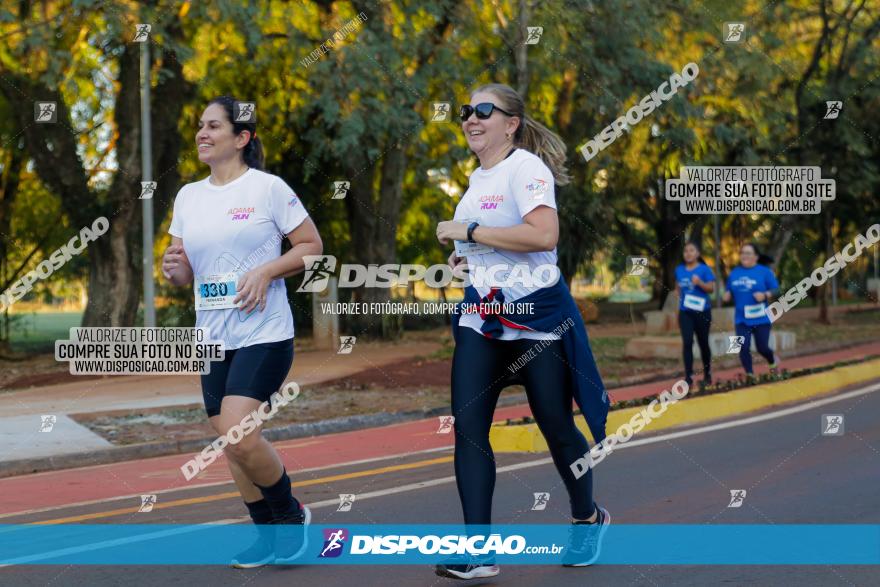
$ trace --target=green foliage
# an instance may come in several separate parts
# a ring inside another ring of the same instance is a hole
[[[323,234],[325,251],[351,263],[375,248],[354,236],[393,243],[395,258],[382,262],[444,263],[450,250],[435,241],[435,223],[451,218],[475,164],[457,122],[430,123],[432,102],[450,102],[454,113],[474,86],[492,81],[518,86],[519,3],[440,0],[380,2],[197,2],[166,0],[138,5],[118,1],[64,0],[0,7],[0,74],[32,75],[58,89],[71,110],[72,131],[97,204],[110,200],[110,185],[118,171],[116,114],[120,58],[140,21],[152,24],[153,86],[173,75],[168,63],[178,60],[195,92],[185,100],[178,127],[184,146],[178,165],[184,181],[198,180],[209,172],[196,158],[193,142],[197,119],[209,99],[224,93],[257,102],[258,121],[269,170],[282,176],[300,195]],[[578,2],[530,2],[529,22],[545,28],[539,44],[527,46],[528,86],[526,112],[559,133],[568,147],[572,183],[557,192],[561,234],[558,252],[565,276],[589,275],[598,260],[622,274],[626,255],[645,254],[662,264],[678,258],[680,237],[702,235],[707,259],[718,250],[726,270],[736,262],[739,243],[746,238],[770,245],[783,230],[779,216],[722,216],[722,241],[715,243],[706,218],[684,217],[662,199],[662,183],[684,165],[817,165],[837,182],[837,200],[832,203],[835,243],[844,243],[880,217],[880,117],[880,91],[875,78],[880,66],[876,20],[842,0],[828,2],[829,33],[823,38],[822,13],[808,0],[766,4],[753,0]],[[22,180],[7,241],[10,266],[16,266],[52,227],[39,253],[47,255],[79,228],[30,165]],[[691,60],[700,66],[699,78],[587,163],[576,149]],[[794,235],[777,268],[784,285],[792,283],[825,258],[821,217],[798,218]],[[720,41],[721,22],[743,19],[749,23],[748,43],[730,46]],[[0,123],[0,162],[15,147],[20,129],[5,115]],[[368,195],[361,201],[330,200],[332,181],[347,180]],[[402,195],[389,206],[387,161],[399,151],[406,171],[392,182]],[[171,303],[166,321],[180,320],[189,292],[159,290]],[[69,264],[52,279],[83,280],[87,269],[85,256]],[[842,118],[822,121],[826,99],[844,100]],[[128,234],[133,243],[141,237],[133,225]],[[354,28],[340,37],[334,34],[352,22]],[[375,231],[358,232],[375,219]],[[384,212],[377,221],[370,207]],[[669,286],[657,275],[658,289]]]

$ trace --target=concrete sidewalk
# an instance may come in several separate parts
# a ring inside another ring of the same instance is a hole
[[[52,385],[0,394],[0,423],[5,417],[46,414],[70,414],[123,409],[138,409],[203,403],[199,375],[173,375],[139,376],[116,376],[70,383]],[[295,381],[303,387],[352,375],[359,372],[396,362],[403,359],[429,355],[441,348],[441,343],[408,341],[404,343],[373,343],[360,346],[351,354],[337,354],[332,350],[296,351],[292,368],[286,379]]]
[[[59,456],[114,448],[111,443],[67,416],[71,414],[124,409],[132,410],[168,406],[199,404],[203,402],[199,376],[116,376],[48,386],[0,394],[0,463],[24,459]],[[405,343],[375,343],[358,347],[356,353],[339,355],[334,351],[296,351],[292,369],[285,381],[295,381],[302,386],[321,383],[417,356],[427,356],[441,348],[441,343],[409,341]],[[51,432],[41,431],[44,416],[55,416],[55,427]]]

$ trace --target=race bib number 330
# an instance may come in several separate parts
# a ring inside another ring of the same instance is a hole
[[[236,295],[237,274],[233,273],[202,276],[198,276],[195,281],[195,307],[196,311],[207,310],[229,309],[238,307],[233,302]]]

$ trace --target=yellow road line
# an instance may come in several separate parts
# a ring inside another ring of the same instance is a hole
[[[438,464],[453,462],[453,457],[448,456],[409,463],[323,477],[292,483],[293,487],[302,487],[316,485],[335,481],[351,479],[399,471],[427,467]],[[139,512],[137,507],[130,507],[73,516],[42,521],[34,522],[35,525],[46,525],[78,522]],[[241,496],[238,491],[234,491],[192,498],[181,499],[154,505],[153,510],[217,501]]]

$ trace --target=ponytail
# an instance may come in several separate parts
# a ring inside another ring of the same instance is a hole
[[[765,254],[761,253],[759,249],[755,243],[750,242],[745,244],[741,246],[748,246],[752,247],[754,252],[757,257],[757,263],[765,266],[769,266],[773,264],[774,258]]]
[[[506,111],[519,118],[520,122],[514,135],[513,140],[514,146],[522,148],[532,153],[540,158],[553,174],[554,182],[557,186],[563,186],[571,182],[571,178],[565,166],[566,154],[566,146],[559,136],[540,123],[525,114],[524,100],[513,88],[504,84],[493,83],[481,86],[472,91],[471,95],[481,92],[491,93],[499,100],[500,104]]]
[[[252,137],[243,149],[243,160],[247,166],[259,170],[264,170],[264,163],[265,159],[262,144],[259,138],[253,135]]]
[[[555,184],[561,186],[568,184],[572,180],[565,166],[566,156],[566,146],[559,136],[540,123],[536,121],[527,115],[523,115],[523,123],[518,128],[514,137],[516,144],[538,156],[546,164],[553,174]]]
[[[242,157],[245,164],[249,167],[259,170],[264,170],[264,154],[262,144],[260,140],[256,135],[257,131],[255,122],[235,122],[234,107],[240,101],[233,97],[228,95],[224,95],[212,99],[209,104],[217,104],[222,106],[226,112],[228,119],[233,127],[233,134],[236,136],[245,131],[249,132],[250,138],[243,148]]]

